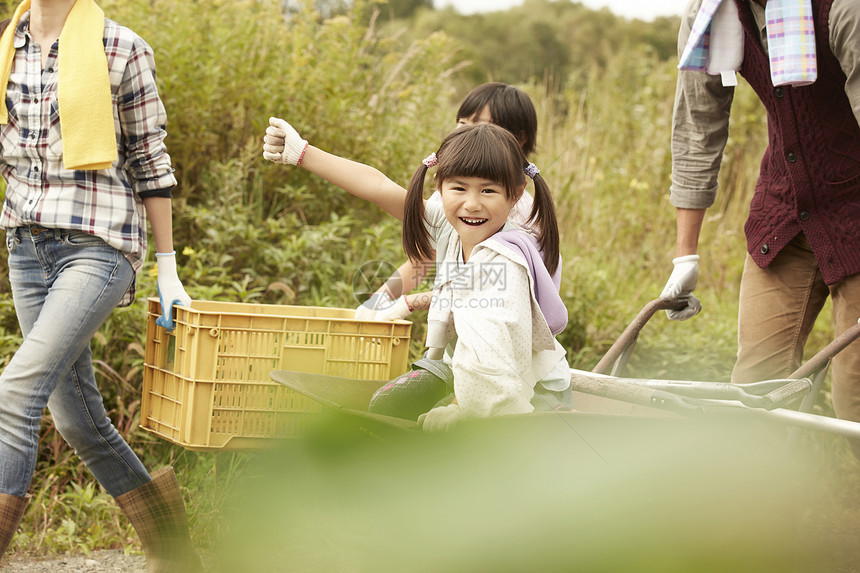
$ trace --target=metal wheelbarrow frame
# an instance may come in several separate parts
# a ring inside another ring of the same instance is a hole
[[[715,382],[628,378],[620,377],[632,353],[641,330],[657,311],[680,307],[683,303],[656,299],[646,304],[591,372],[571,368],[571,385],[575,394],[573,414],[628,414],[647,416],[663,415],[667,411],[689,417],[718,413],[734,413],[753,416],[796,427],[828,432],[860,440],[860,423],[813,414],[811,410],[822,385],[832,358],[860,336],[860,323],[843,333],[787,378],[744,384]],[[333,410],[360,418],[369,425],[399,430],[412,430],[418,428],[416,422],[367,412],[367,404],[373,392],[387,381],[347,379],[323,375],[280,370],[271,373],[271,378]],[[797,436],[795,431],[789,438],[792,442]],[[798,403],[797,409],[787,408]]]
[[[692,416],[715,412],[738,412],[801,428],[817,430],[860,439],[860,423],[810,413],[828,370],[831,359],[860,337],[860,323],[846,330],[785,379],[768,380],[745,384],[738,384],[714,382],[625,378],[619,377],[626,366],[642,328],[657,311],[679,307],[678,303],[655,299],[645,306],[590,373],[571,369],[571,383],[575,391]],[[796,409],[788,409],[792,404],[799,404]],[[793,433],[789,440],[796,440],[797,434]]]

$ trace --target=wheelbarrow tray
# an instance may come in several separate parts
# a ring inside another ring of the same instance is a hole
[[[674,304],[657,299],[646,306],[591,372],[571,370],[574,399],[574,411],[567,412],[531,413],[522,416],[535,417],[535,423],[543,424],[542,418],[549,420],[587,420],[589,415],[617,420],[624,417],[643,418],[685,418],[702,414],[733,410],[745,416],[749,415],[793,426],[835,433],[860,439],[860,423],[847,421],[779,408],[770,409],[752,408],[717,395],[713,400],[697,400],[661,390],[652,390],[642,386],[643,380],[618,378],[634,346],[640,330],[656,311],[670,307]],[[362,380],[307,373],[280,370],[270,373],[273,380],[331,409],[350,416],[361,418],[372,424],[404,430],[416,429],[417,422],[368,412],[367,407],[374,392],[388,381],[384,380]],[[792,375],[790,379],[810,377],[820,382],[832,357],[860,337],[860,323],[840,336]],[[717,383],[692,383],[719,386]]]
[[[388,425],[403,429],[414,429],[418,425],[414,421],[368,412],[367,408],[373,393],[388,381],[352,379],[319,374],[282,370],[278,370],[271,373],[272,380],[329,408],[348,415],[360,417],[375,423]],[[548,419],[569,416],[579,417],[584,415],[619,417],[623,416],[654,417],[678,417],[671,413],[641,405],[596,395],[574,391],[574,410],[570,412],[537,412],[525,415],[530,416],[542,416]]]
[[[738,420],[727,428],[719,417],[699,418],[695,423],[683,415],[575,391],[575,411],[545,411],[466,420],[457,425],[457,438],[482,445],[476,449],[501,447],[512,442],[541,444],[559,448],[560,455],[574,457],[582,467],[603,468],[635,467],[646,458],[652,461],[666,451],[691,453],[741,439],[748,442],[755,434],[765,438],[770,435],[756,420],[749,418]],[[422,436],[415,421],[370,413],[366,409],[371,395],[384,381],[358,380],[292,371],[275,371],[270,374],[273,380],[323,405],[327,414],[345,425],[340,427],[387,440]]]
[[[343,414],[359,417],[375,424],[381,424],[405,430],[414,429],[418,425],[414,421],[367,412],[367,407],[371,397],[376,390],[386,383],[387,381],[354,379],[317,374],[284,370],[277,370],[269,374],[272,380],[331,409]]]

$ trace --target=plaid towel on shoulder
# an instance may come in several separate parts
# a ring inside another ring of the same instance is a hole
[[[812,84],[817,77],[816,52],[811,0],[769,0],[765,7],[768,49],[773,84],[798,86]],[[736,71],[742,62],[743,48],[743,36],[734,0],[703,0],[692,27],[690,35],[680,60],[679,68],[683,70],[705,71],[713,75]]]
[[[718,70],[716,65],[708,65],[712,57],[711,43],[712,29],[714,34],[721,34],[731,22],[729,18],[726,24],[722,24],[719,19],[713,24],[718,8],[723,4],[723,0],[703,0],[692,26],[691,31],[680,60],[679,68],[684,70],[707,71],[715,75],[726,69]],[[740,50],[742,55],[742,44]],[[731,4],[731,0],[727,4]],[[737,21],[737,17],[733,18]]]
[[[774,85],[791,85],[798,86],[812,84],[817,77],[817,67],[813,16],[810,0],[770,0],[766,7],[766,19],[771,76]]]

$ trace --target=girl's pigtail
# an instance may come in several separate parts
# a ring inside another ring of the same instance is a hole
[[[559,239],[559,233],[555,210],[550,190],[546,182],[538,173],[533,178],[535,189],[534,203],[530,219],[535,222],[535,226],[539,229],[538,240],[542,250],[546,267],[550,274],[554,274],[558,266],[560,254]]]
[[[405,253],[410,260],[416,261],[433,259],[434,252],[430,245],[430,236],[425,224],[425,214],[423,197],[425,176],[428,170],[426,163],[422,163],[412,176],[407,193],[404,208],[404,216],[402,230],[402,245]]]

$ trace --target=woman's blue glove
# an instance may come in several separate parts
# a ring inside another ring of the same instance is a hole
[[[156,324],[171,332],[175,329],[172,310],[173,305],[190,307],[192,299],[186,292],[178,277],[174,252],[168,253],[156,253],[158,275],[157,276],[157,287],[163,315],[156,319]]]

